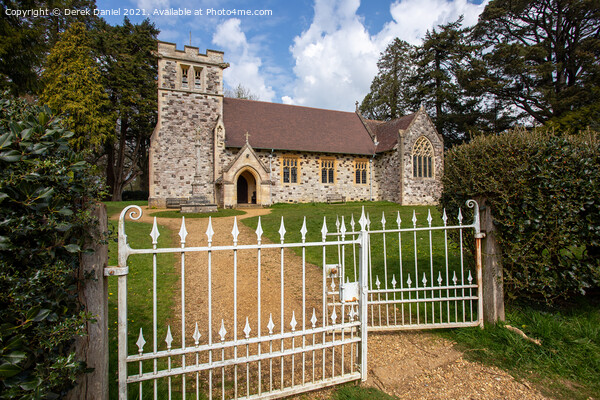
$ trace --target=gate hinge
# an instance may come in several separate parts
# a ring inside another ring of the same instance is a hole
[[[476,233],[475,236],[476,239],[482,239],[486,237],[486,234],[483,232],[479,232],[481,233]]]
[[[110,266],[112,267],[108,267],[104,268],[104,276],[118,276],[127,275],[129,271],[128,272],[128,267],[124,267]]]

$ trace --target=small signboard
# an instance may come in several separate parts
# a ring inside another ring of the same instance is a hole
[[[357,302],[359,299],[359,282],[347,282],[340,286],[340,297],[341,301],[345,303],[350,302]]]

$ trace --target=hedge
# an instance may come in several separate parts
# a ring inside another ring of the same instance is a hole
[[[86,232],[93,223],[86,211],[88,204],[99,197],[98,180],[81,154],[73,152],[68,143],[72,133],[64,129],[59,120],[52,116],[48,109],[29,105],[22,101],[4,97],[0,101],[0,399],[63,398],[85,366],[76,360],[72,344],[77,335],[81,335],[90,316],[83,312],[78,299],[78,286],[81,282],[79,267],[81,248]]]
[[[439,206],[454,215],[468,198],[484,199],[491,210],[499,235],[504,273],[505,292],[509,299],[531,299],[548,303],[560,298],[565,299],[598,287],[600,282],[600,134],[590,131],[574,135],[565,135],[542,129],[532,131],[518,129],[510,132],[474,138],[470,143],[455,147],[446,153],[442,195]]]

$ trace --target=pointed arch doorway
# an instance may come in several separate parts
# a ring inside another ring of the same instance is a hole
[[[249,170],[244,171],[238,176],[236,184],[237,198],[237,204],[257,204],[257,187],[256,180],[254,176]]]
[[[271,203],[271,199],[270,192],[272,183],[268,168],[263,164],[249,144],[245,144],[230,164],[224,168],[222,175],[218,180],[221,184],[222,192],[222,201],[224,209],[238,206],[257,205],[267,205]],[[247,187],[243,186],[245,181]]]

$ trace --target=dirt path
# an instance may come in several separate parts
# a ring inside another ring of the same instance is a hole
[[[233,335],[234,283],[234,257],[231,251],[214,251],[211,256],[212,304],[213,338],[217,337],[222,319],[227,332]],[[186,335],[190,338],[195,327],[195,321],[208,321],[208,306],[206,300],[208,296],[208,253],[186,253],[185,270]],[[253,331],[257,328],[258,278],[258,259],[256,250],[239,250],[237,257],[237,304],[238,337],[242,337],[247,316]],[[281,273],[280,249],[262,250],[261,259],[261,332],[268,334],[267,324],[271,315],[276,326],[280,326],[282,312],[280,295]],[[301,260],[291,251],[286,250],[284,254],[285,263],[283,320],[287,327],[293,314],[301,324],[302,297],[301,286],[295,284],[301,281]],[[318,312],[321,290],[322,273],[320,268],[307,264],[306,273],[307,309],[315,308]],[[186,219],[186,247],[203,246],[208,245],[206,232],[209,218]],[[231,246],[233,238],[231,233],[234,223],[234,217],[212,218],[213,237],[212,246]],[[268,214],[270,209],[246,209],[247,214],[238,216],[239,241],[237,245],[257,244],[257,234],[241,222],[242,219]],[[159,223],[166,226],[173,232],[179,232],[182,223],[180,219],[158,218]],[[151,223],[153,219],[149,214],[145,209],[141,221]],[[174,315],[181,315],[181,301],[178,299]],[[263,242],[268,243],[267,239],[263,236]]]
[[[455,349],[452,342],[426,332],[401,332],[384,334],[369,333],[368,354],[369,380],[363,385],[375,387],[401,399],[544,399],[542,395],[525,382],[519,382],[504,371],[465,360],[464,355]],[[212,311],[213,341],[218,341],[221,322],[227,331],[226,340],[232,340],[234,332],[233,313],[233,254],[213,252],[211,273],[213,306]],[[187,253],[185,264],[186,337],[192,343],[195,321],[208,321],[208,309],[206,301],[200,301],[208,296],[208,257],[206,253]],[[239,299],[237,313],[237,336],[242,338],[247,316],[253,333],[257,329],[258,317],[257,255],[255,251],[238,251],[237,295]],[[261,333],[268,334],[267,323],[271,314],[275,323],[275,332],[279,332],[282,312],[280,294],[280,250],[261,252]],[[300,329],[302,304],[301,287],[292,283],[301,280],[302,260],[290,250],[284,250],[285,269],[283,320],[287,327],[294,313]],[[315,308],[319,319],[322,268],[307,264],[306,272],[307,294],[307,309]],[[206,231],[209,219],[186,219],[187,235],[186,246],[207,246]],[[234,216],[212,219],[214,234],[212,246],[231,245]],[[239,220],[269,213],[268,209],[248,209],[246,214],[238,217],[239,240],[239,244],[256,244],[256,234]],[[175,232],[179,232],[181,220],[160,218],[158,222]],[[299,396],[303,399],[327,399],[331,389]],[[180,325],[181,303],[178,299],[171,326]],[[152,222],[148,210],[144,210],[143,222]],[[202,332],[201,344],[207,342],[208,332]],[[179,288],[174,295],[180,296]]]

